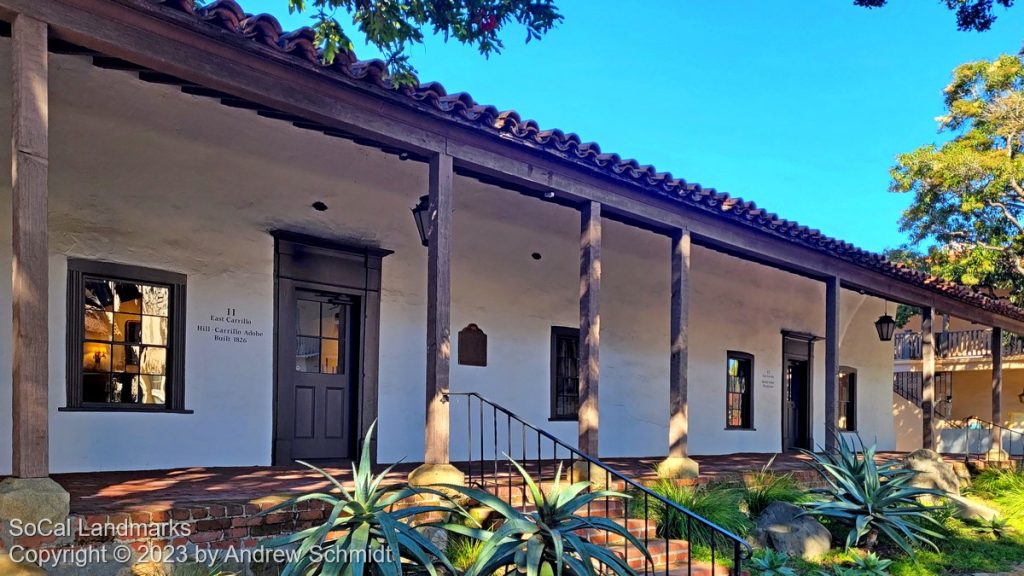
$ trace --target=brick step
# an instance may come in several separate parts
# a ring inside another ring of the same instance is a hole
[[[503,494],[507,494],[510,487],[514,490],[521,490],[527,488],[521,477],[515,476],[510,479],[507,475],[499,473],[498,477],[492,474],[486,474],[481,484],[480,478],[472,478],[468,479],[475,484],[480,485],[487,491],[493,493],[498,490]],[[607,487],[602,485],[598,488],[622,492],[627,489],[625,481],[611,477]],[[544,480],[536,483],[539,488],[545,492],[549,491],[554,485],[554,480]],[[564,487],[571,484],[564,475],[560,484]],[[579,480],[573,479],[574,483]],[[603,482],[603,478],[599,479]]]
[[[618,516],[623,518],[626,513],[627,502],[620,499],[612,499],[604,498],[592,501],[588,506],[581,508],[579,512],[583,515],[589,515],[612,517]],[[514,494],[510,500],[505,493],[497,496],[504,501],[511,504],[515,508],[521,510],[533,511],[537,508],[529,497],[523,498],[521,494]]]
[[[629,533],[642,541],[646,535],[652,541],[657,538],[656,534],[657,526],[654,521],[645,521],[641,519],[635,519],[625,520],[619,519],[615,521],[620,525],[626,526]],[[607,544],[620,544],[626,539],[622,536],[611,533],[605,530],[589,528],[577,531],[580,535],[585,537],[593,543],[602,545]]]
[[[656,571],[664,571],[666,567],[670,568],[686,562],[689,557],[689,547],[686,541],[657,539],[649,541],[647,547],[653,561],[650,567]],[[624,560],[633,570],[643,570],[648,564],[646,557],[636,548],[632,544],[622,543],[605,545],[612,552]]]
[[[694,562],[689,569],[684,561],[681,565],[670,568],[666,576],[730,576],[730,572],[729,568],[722,566],[715,566],[713,571],[710,563],[702,562]],[[743,572],[744,576],[748,576],[749,572]],[[660,571],[659,576],[666,574]]]

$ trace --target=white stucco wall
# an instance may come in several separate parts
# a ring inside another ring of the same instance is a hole
[[[894,407],[892,390],[893,370],[893,352],[892,343],[879,340],[873,323],[882,313],[884,302],[878,299],[843,290],[841,294],[841,308],[840,321],[841,331],[840,364],[857,370],[857,430],[855,436],[868,445],[875,444],[881,450],[897,450],[893,413]]]
[[[272,428],[273,255],[269,230],[284,229],[394,250],[384,261],[381,321],[379,458],[417,460],[422,456],[426,252],[420,243],[408,209],[426,189],[426,166],[195,97],[172,88],[143,83],[125,73],[94,68],[78,57],[52,56],[50,195],[50,389],[51,467],[57,471],[269,464]],[[452,366],[452,390],[477,391],[574,444],[576,423],[549,422],[550,326],[578,324],[578,211],[458,177],[455,186],[452,334],[474,322],[489,335],[488,367]],[[690,371],[691,453],[777,452],[781,437],[782,330],[824,334],[822,284],[695,246],[693,253]],[[65,278],[67,257],[94,258],[169,270],[188,275],[186,374],[186,414],[93,413],[65,412]],[[606,219],[604,223],[601,354],[601,456],[660,455],[667,453],[669,241],[664,237]],[[873,332],[874,306],[859,307],[864,297],[844,291],[841,362],[859,369],[861,433],[892,445],[891,404],[891,349],[877,342]],[[738,350],[755,355],[755,431],[725,431],[725,351]],[[0,306],[0,474],[10,471],[10,305]],[[266,335],[243,345],[215,345],[194,326],[228,307],[235,308]],[[823,442],[824,350],[819,342],[814,354],[815,442]],[[10,201],[0,202],[0,275],[10,276]],[[9,95],[0,92],[0,139],[9,138]],[[460,412],[453,415],[453,458],[459,458],[464,421]],[[0,39],[0,75],[7,72],[9,40]],[[0,282],[0,302],[10,302],[10,282]],[[10,190],[9,173],[0,170],[0,188]],[[318,199],[331,208],[322,214],[309,208]],[[0,148],[0,162],[9,162],[9,150]]]

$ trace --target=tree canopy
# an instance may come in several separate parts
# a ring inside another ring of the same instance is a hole
[[[463,44],[475,46],[484,57],[500,52],[504,45],[500,34],[511,24],[518,24],[525,30],[525,42],[539,39],[561,21],[562,17],[552,0],[407,0],[400,2],[361,0],[287,0],[290,13],[310,11],[324,60],[329,63],[342,51],[352,51],[352,41],[341,21],[342,16],[350,19],[352,28],[359,30],[370,44],[378,48],[385,57],[392,80],[398,83],[410,83],[415,72],[406,52],[411,45],[423,43],[423,30],[428,29],[448,40],[454,39]]]
[[[913,246],[925,248],[924,253],[894,252],[889,257],[914,263],[938,275],[984,289],[995,296],[1008,292],[1013,302],[1024,302],[1024,156],[1024,62],[1021,57],[1005,55],[993,60],[968,63],[955,68],[952,82],[945,89],[946,115],[938,118],[940,130],[953,136],[941,145],[928,145],[898,156],[892,172],[892,191],[914,194],[912,205],[904,211],[900,221],[902,231],[909,233]]]
[[[955,11],[957,28],[962,31],[987,31],[997,19],[994,9],[997,5],[1008,9],[1014,4],[1014,0],[940,0],[950,11]],[[869,8],[878,8],[886,6],[889,0],[854,0],[854,5]]]

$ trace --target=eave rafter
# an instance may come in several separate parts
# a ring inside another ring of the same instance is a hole
[[[1024,310],[889,262],[882,257],[781,218],[740,199],[681,180],[613,154],[602,154],[597,144],[581,143],[578,137],[555,130],[543,130],[515,114],[476,104],[465,94],[446,95],[442,86],[433,83],[395,90],[382,81],[380,66],[348,60],[335,67],[321,66],[312,55],[302,30],[283,34],[275,20],[264,15],[252,17],[258,32],[246,35],[240,28],[229,30],[182,10],[177,0],[166,5],[150,0],[0,0],[0,18],[10,21],[15,13],[24,13],[50,24],[52,50],[92,52],[97,65],[133,70],[145,81],[179,85],[185,93],[216,98],[226,105],[253,109],[259,114],[421,161],[440,151],[453,156],[456,172],[532,195],[554,190],[561,203],[601,202],[605,215],[664,234],[685,228],[692,232],[694,243],[814,279],[841,278],[846,288],[917,306],[929,306],[964,319],[1024,334]]]

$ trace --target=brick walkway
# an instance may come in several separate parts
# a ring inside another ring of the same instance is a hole
[[[307,502],[269,514],[259,514],[280,503],[283,496],[330,489],[330,483],[315,472],[298,466],[286,467],[191,468],[155,471],[60,474],[53,477],[71,493],[71,535],[0,537],[3,546],[19,545],[32,548],[60,550],[92,546],[111,547],[116,544],[130,546],[141,559],[149,552],[167,547],[190,546],[214,550],[258,548],[267,538],[303,530],[324,521],[328,512],[321,502]],[[743,474],[760,470],[772,455],[760,454],[736,454],[721,456],[697,457],[702,469],[701,481],[734,479]],[[654,468],[661,458],[608,459],[609,464],[634,479],[646,481],[655,479]],[[499,467],[495,476],[493,462],[487,466],[474,465],[478,477],[483,467],[483,481],[492,492],[508,488],[510,501],[521,490],[508,481],[509,468]],[[772,469],[795,473],[802,482],[813,482],[816,477],[805,456],[786,454],[777,458]],[[658,567],[676,568],[689,556],[686,542],[666,542]],[[127,527],[137,525],[167,528],[156,535],[147,530],[110,533],[106,526]],[[416,464],[402,464],[390,474],[388,481],[401,482]],[[332,466],[326,470],[344,481],[351,481],[351,469]],[[540,463],[546,479],[554,473],[555,462]],[[694,574],[712,574],[708,566],[694,564]],[[613,481],[614,489],[625,490],[625,483]],[[632,532],[638,519],[625,520]],[[526,462],[527,467],[536,470],[538,463]],[[644,530],[650,530],[650,521],[643,521]]]
[[[216,502],[246,502],[271,495],[300,493],[328,488],[328,483],[313,471],[296,466],[284,467],[186,468],[172,470],[59,474],[52,477],[71,493],[71,512],[85,514],[102,512],[170,509],[180,505]],[[771,458],[771,454],[734,454],[728,455],[694,457],[701,465],[702,479],[719,479],[759,470]],[[607,463],[632,477],[648,480],[654,477],[653,471],[660,458],[608,458]],[[772,469],[782,471],[810,471],[806,455],[784,454],[777,457]],[[417,465],[404,463],[392,472],[393,481],[400,481]],[[349,479],[352,471],[339,467],[327,467],[328,471],[340,478]]]

